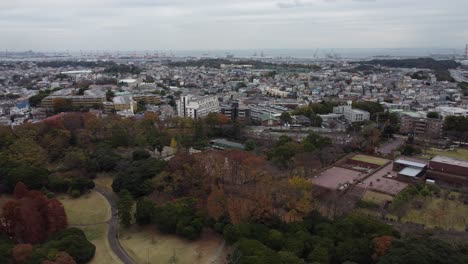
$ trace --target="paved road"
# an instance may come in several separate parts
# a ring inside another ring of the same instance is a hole
[[[117,217],[116,203],[115,199],[114,194],[104,189],[99,187],[95,187],[96,191],[105,197],[111,206],[111,218],[108,222],[109,227],[108,238],[109,244],[112,250],[117,257],[125,264],[137,264],[127,253],[122,247],[117,237],[117,233],[119,224]]]

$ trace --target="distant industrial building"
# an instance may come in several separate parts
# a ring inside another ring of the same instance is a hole
[[[177,103],[177,111],[179,116],[184,117],[197,118],[201,118],[207,116],[210,112],[219,113],[220,109],[219,101],[217,96],[203,96],[199,97],[194,95],[186,95],[181,97]]]

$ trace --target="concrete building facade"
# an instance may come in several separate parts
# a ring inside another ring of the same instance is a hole
[[[177,111],[179,116],[184,117],[197,118],[201,118],[207,116],[210,112],[219,113],[220,111],[220,105],[217,96],[205,96],[199,97],[192,95],[185,95],[180,98],[177,103]]]
[[[443,120],[438,119],[426,118],[418,118],[407,116],[403,116],[401,120],[400,132],[406,134],[414,134],[415,136],[428,138],[431,139],[436,139],[441,137],[443,132],[443,127],[444,123]]]

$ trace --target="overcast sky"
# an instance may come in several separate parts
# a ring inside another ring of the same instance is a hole
[[[146,50],[245,49],[279,48],[284,49],[322,48],[378,48],[433,47],[462,48],[468,41],[468,0],[463,0],[0,0],[0,48],[12,50],[98,50]]]

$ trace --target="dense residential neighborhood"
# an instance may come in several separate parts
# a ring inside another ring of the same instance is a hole
[[[115,56],[46,58],[34,53],[19,54],[0,61],[0,192],[1,263],[125,263],[183,263],[416,263],[411,260],[419,251],[444,252],[436,256],[450,256],[450,261],[418,256],[422,263],[467,263],[466,245],[468,230],[468,83],[450,77],[468,76],[466,61],[426,59],[355,60],[336,58],[315,60],[258,57],[240,58],[220,58]],[[401,259],[407,252],[412,258]]]

